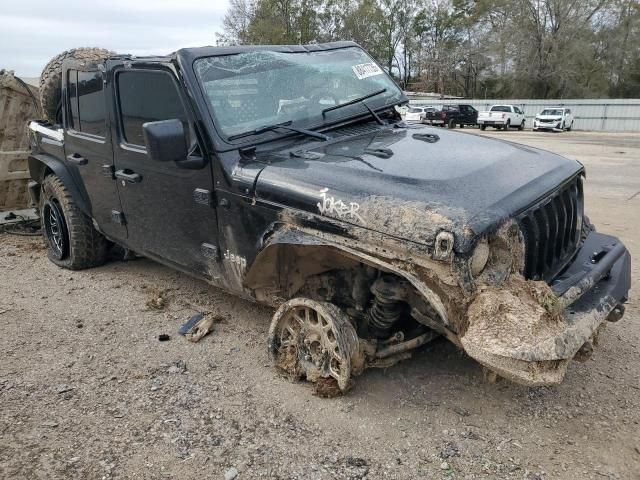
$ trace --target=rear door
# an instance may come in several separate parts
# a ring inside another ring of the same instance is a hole
[[[217,220],[213,195],[213,181],[210,160],[198,169],[187,169],[175,162],[155,162],[148,157],[143,136],[143,123],[173,119],[182,120],[187,134],[192,158],[202,157],[204,151],[195,133],[193,116],[173,71],[168,68],[123,68],[112,69],[116,120],[118,134],[113,140],[115,160],[115,174],[128,230],[128,245],[134,250],[208,278],[218,276],[210,270],[211,260],[218,255],[218,239]]]
[[[121,208],[116,185],[112,175],[113,167],[113,154],[111,142],[111,133],[107,123],[107,99],[105,93],[105,84],[102,71],[97,68],[83,70],[83,66],[77,64],[74,68],[66,70],[64,104],[65,142],[64,140],[65,160],[81,191],[89,201],[91,214],[101,230],[108,236],[114,239],[126,238],[126,226],[112,220],[115,213],[119,212]]]
[[[462,117],[461,123],[468,124],[477,124],[477,115],[478,113],[476,109],[469,105],[460,105],[460,109]]]
[[[515,115],[515,121],[511,123],[517,125],[521,125],[521,124],[524,119],[524,115],[523,113],[518,107],[514,106],[513,108]]]

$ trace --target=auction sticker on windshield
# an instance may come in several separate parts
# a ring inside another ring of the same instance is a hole
[[[357,78],[361,80],[370,77],[382,74],[384,72],[380,68],[376,63],[370,62],[372,63],[368,63],[360,64],[352,66],[352,68]]]

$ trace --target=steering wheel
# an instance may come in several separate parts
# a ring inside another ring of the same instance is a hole
[[[325,87],[321,87],[316,89],[311,93],[309,101],[310,105],[322,105],[329,106],[338,105],[339,101],[334,92]],[[328,105],[320,102],[328,100],[333,101],[333,105]]]

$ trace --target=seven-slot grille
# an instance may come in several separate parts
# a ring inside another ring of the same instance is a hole
[[[524,275],[526,279],[550,281],[566,265],[578,248],[581,235],[583,208],[583,194],[582,177],[579,176],[519,216],[519,221],[525,242],[525,268]]]

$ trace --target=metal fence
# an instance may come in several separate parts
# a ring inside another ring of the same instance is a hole
[[[528,128],[532,126],[535,115],[547,107],[561,106],[570,108],[575,117],[574,128],[581,130],[619,131],[640,131],[640,99],[594,99],[558,100],[514,99],[510,100],[480,99],[441,100],[433,97],[417,97],[411,97],[410,104],[422,105],[469,104],[480,110],[488,110],[491,105],[500,104],[512,104],[521,108],[525,113]]]

